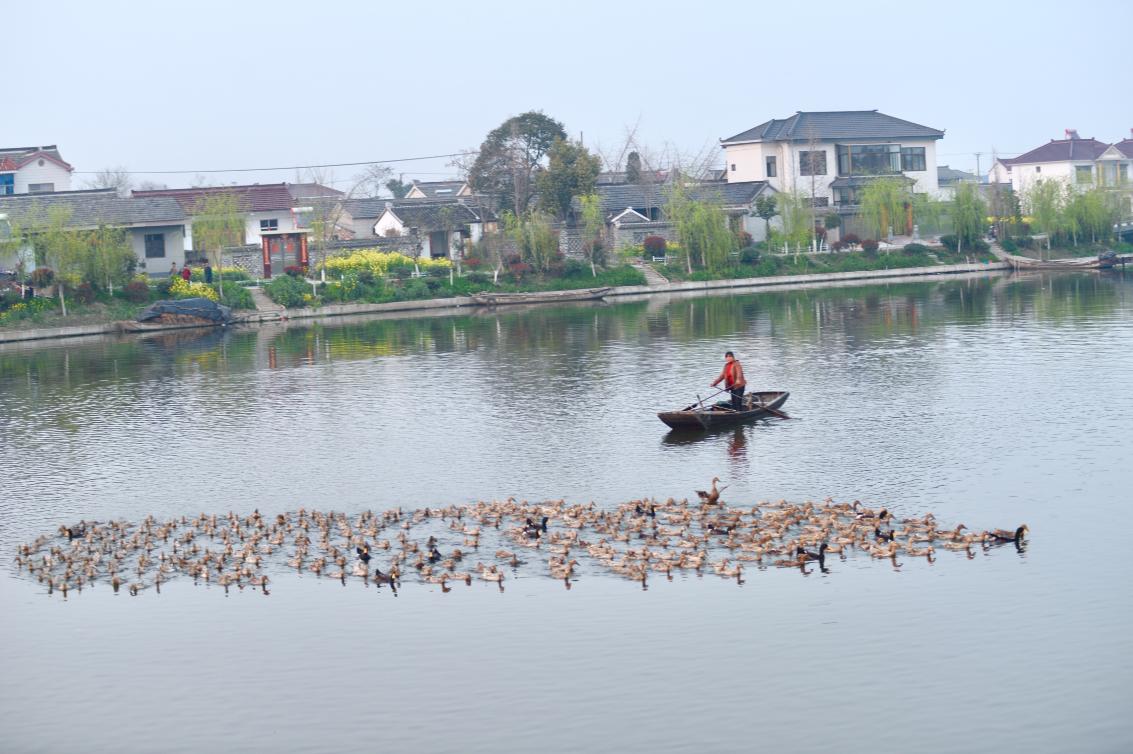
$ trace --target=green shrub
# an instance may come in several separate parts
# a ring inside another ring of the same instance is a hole
[[[905,245],[903,248],[903,253],[909,256],[930,254],[930,249],[926,245],[919,243],[911,243]]]
[[[482,285],[490,282],[492,276],[487,273],[477,271],[469,274],[467,277],[468,282],[478,285]]]
[[[1005,238],[1000,242],[1000,246],[1006,251],[1010,253],[1013,253],[1017,251],[1019,247],[1017,243],[1013,239],[1009,238]]]
[[[123,294],[128,301],[135,303],[143,303],[149,300],[150,294],[150,289],[148,284],[145,280],[135,279],[129,282],[123,290]]]
[[[581,260],[573,258],[569,258],[563,262],[562,273],[563,277],[572,278],[591,276],[591,272],[589,264]]]
[[[304,303],[303,295],[310,292],[309,286],[299,278],[286,275],[271,280],[264,288],[265,293],[273,302],[288,308],[302,307]]]
[[[758,264],[760,260],[760,251],[755,245],[748,245],[741,249],[739,253],[739,258],[742,263],[752,265]]]
[[[940,237],[940,243],[951,252],[956,253],[958,246],[958,237],[953,234],[948,234]]]
[[[226,279],[224,289],[224,295],[220,297],[220,303],[235,309],[254,309],[255,305],[250,292],[246,287],[230,282]],[[219,287],[215,282],[212,287],[219,292]]]
[[[879,241],[872,239],[866,239],[861,242],[863,252],[868,256],[876,256],[879,249]]]

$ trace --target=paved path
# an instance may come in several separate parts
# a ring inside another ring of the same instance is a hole
[[[274,313],[282,315],[286,308],[271,301],[258,286],[249,288],[256,310],[262,313]]]
[[[639,263],[635,265],[644,275],[646,280],[646,284],[650,286],[667,285],[670,281],[658,272],[652,265],[644,263]]]

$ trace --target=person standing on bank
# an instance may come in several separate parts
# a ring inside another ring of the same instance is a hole
[[[206,284],[212,284],[213,280],[213,271],[210,263],[206,262],[205,266],[203,270],[204,277]]]
[[[729,351],[725,355],[725,364],[721,373],[711,384],[712,388],[723,381],[725,389],[729,390],[731,394],[731,407],[735,410],[741,410],[746,381],[742,366],[739,361],[735,359],[733,352]]]
[[[180,273],[182,278],[186,283],[190,282],[191,276],[191,269],[187,263],[182,266],[181,273]]]

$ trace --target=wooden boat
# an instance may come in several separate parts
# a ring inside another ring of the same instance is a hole
[[[1105,269],[1112,268],[1115,264],[1126,261],[1111,253],[1097,256],[1048,260],[1041,260],[1014,255],[1006,255],[1006,260],[1015,270],[1072,270]]]
[[[476,304],[484,306],[497,306],[539,303],[551,303],[577,301],[598,300],[605,296],[611,289],[610,287],[540,292],[514,293],[486,293],[476,294],[471,297]]]
[[[744,409],[737,411],[732,409],[729,401],[695,406],[689,409],[658,413],[658,418],[672,429],[697,429],[706,430],[729,426],[756,419],[774,417],[765,407],[777,409],[783,405],[789,396],[789,391],[759,391],[746,394],[744,398]]]

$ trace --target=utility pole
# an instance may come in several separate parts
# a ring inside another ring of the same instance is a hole
[[[982,174],[980,166],[980,159],[981,161],[982,152],[976,152],[975,154],[977,166],[977,176],[978,182],[982,182]]]

